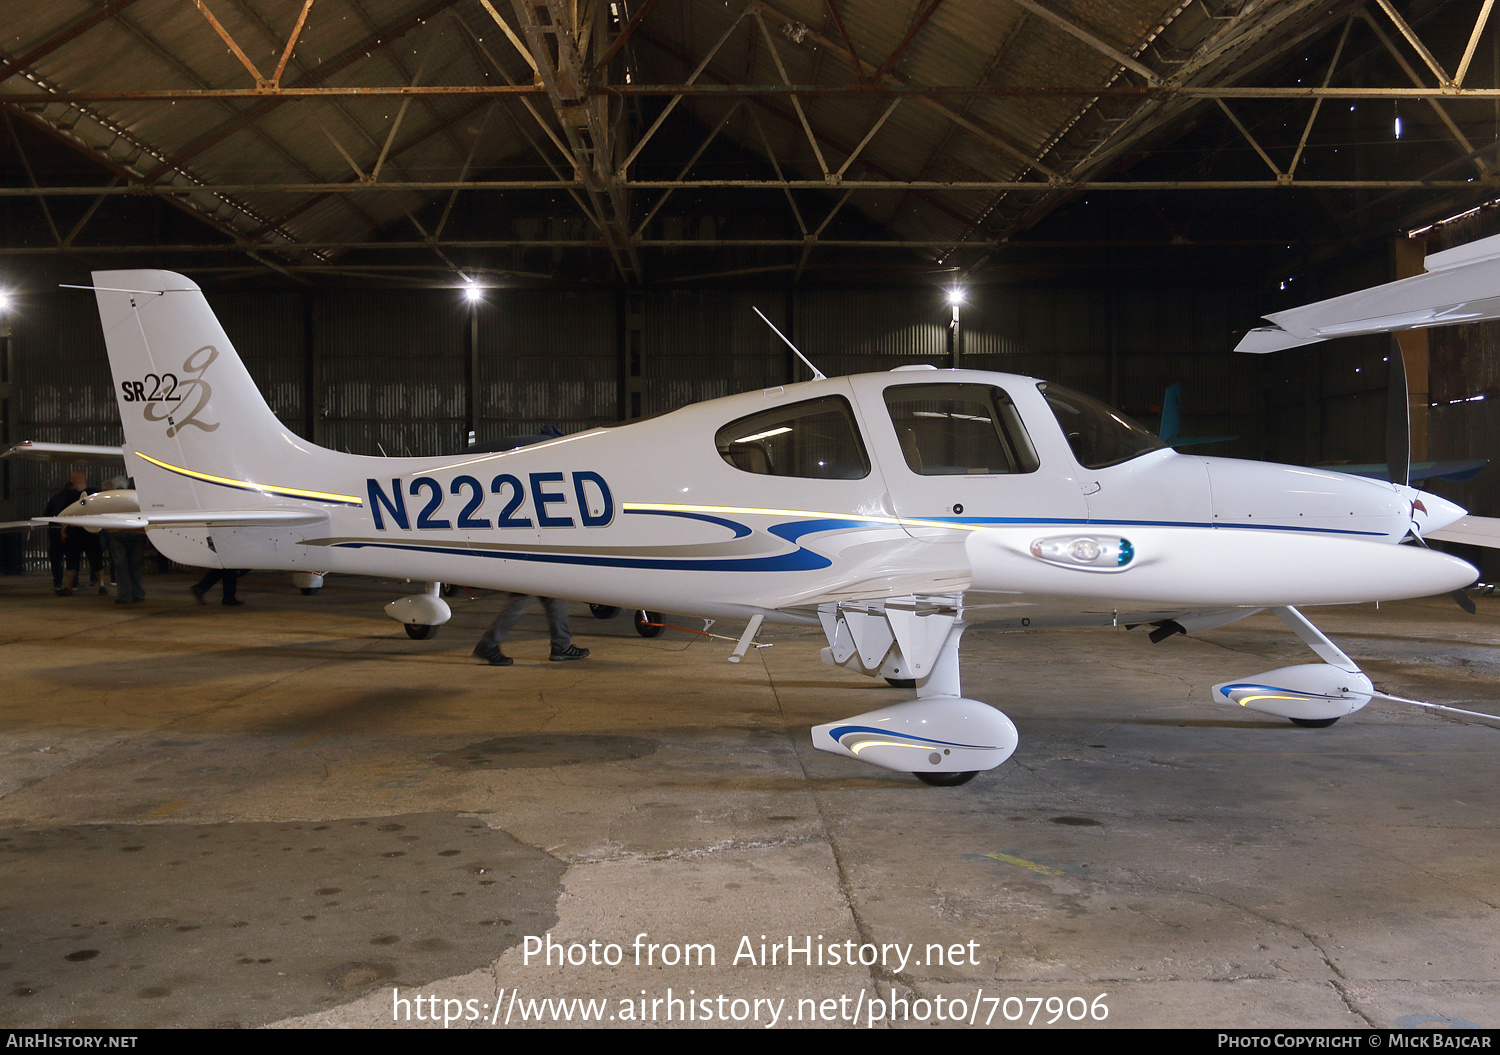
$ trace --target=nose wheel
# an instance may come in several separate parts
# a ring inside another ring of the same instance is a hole
[[[967,771],[944,773],[934,773],[918,771],[914,774],[919,780],[928,785],[938,787],[954,787],[964,785],[978,775],[978,771]]]
[[[634,614],[634,626],[638,634],[644,638],[654,638],[660,635],[664,628],[662,624],[662,617],[660,613],[641,610],[637,610]]]

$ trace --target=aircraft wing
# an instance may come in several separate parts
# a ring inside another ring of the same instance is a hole
[[[292,508],[264,508],[248,510],[122,512],[36,518],[30,523],[81,526],[91,530],[125,530],[155,528],[218,527],[264,527],[271,528],[313,525],[327,522],[328,516],[323,511]]]
[[[1018,596],[1065,597],[1123,612],[1172,608],[1215,609],[1354,603],[1370,600],[1423,596],[1467,586],[1474,576],[1471,566],[1445,554],[1415,546],[1394,546],[1384,542],[1287,531],[1210,530],[1176,527],[1130,526],[1128,540],[1102,532],[1061,532],[1040,540],[1036,528],[974,531],[965,542],[974,589]]]
[[[1427,532],[1424,537],[1438,540],[1491,548],[1500,548],[1500,519],[1475,516],[1467,516],[1440,530]]]
[[[123,448],[118,446],[42,442],[26,440],[12,444],[0,452],[0,459],[17,457],[63,464],[83,464],[123,462]]]
[[[1234,350],[1255,353],[1272,352],[1342,336],[1378,333],[1500,319],[1500,234],[1426,257],[1427,273],[1265,316],[1273,325],[1250,330]]]
[[[1410,466],[1409,481],[1413,483],[1434,478],[1457,482],[1467,481],[1477,475],[1488,463],[1488,458],[1429,462],[1415,462]],[[1371,464],[1320,465],[1316,467],[1382,481],[1391,480],[1389,464],[1385,463],[1369,463]]]

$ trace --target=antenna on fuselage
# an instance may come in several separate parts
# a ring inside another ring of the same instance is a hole
[[[758,307],[752,306],[752,309],[813,373],[815,380],[823,380],[827,377],[784,335]]]

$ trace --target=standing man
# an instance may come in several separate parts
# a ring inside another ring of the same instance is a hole
[[[60,532],[63,560],[66,574],[60,586],[56,582],[58,569],[56,551],[52,549],[53,538],[49,530],[49,554],[52,560],[56,593],[61,596],[72,596],[82,560],[87,557],[90,571],[90,585],[103,594],[109,593],[101,578],[103,555],[102,546],[97,533],[75,525],[63,525]],[[56,516],[86,494],[86,477],[81,471],[70,475],[69,486],[52,497],[47,506],[47,516]]]
[[[496,666],[513,665],[514,659],[503,654],[500,645],[519,620],[526,607],[529,595],[512,593],[489,629],[476,646],[472,654]],[[580,660],[589,656],[589,650],[572,644],[565,600],[537,597],[548,618],[551,641],[550,661]]]
[[[49,561],[54,582],[55,595],[63,596],[65,561],[65,545],[62,525],[49,524],[47,530]],[[79,500],[86,486],[86,475],[81,472],[74,472],[70,476],[66,486],[50,498],[45,507],[44,516],[53,517]]]

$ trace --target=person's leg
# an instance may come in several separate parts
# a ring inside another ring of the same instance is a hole
[[[139,603],[146,599],[143,581],[147,540],[143,533],[123,533],[126,549],[124,564],[120,571],[130,583],[132,600]]]
[[[63,586],[65,567],[65,544],[60,530],[48,530],[48,545],[49,561],[54,583],[54,590],[60,594]]]
[[[572,644],[566,602],[559,599],[539,597],[548,616],[551,639],[550,659],[554,661],[574,660],[586,658],[590,651]]]
[[[475,647],[474,655],[493,661],[495,657],[503,657],[499,646],[514,627],[524,612],[529,600],[528,594],[507,594],[508,598],[494,621]]]
[[[191,591],[200,604],[204,603],[204,597],[207,592],[224,577],[224,571],[220,569],[211,569],[192,587]]]
[[[226,606],[238,606],[245,603],[237,599],[237,580],[242,573],[240,570],[226,569],[222,572],[223,584],[223,597],[221,603]]]
[[[555,653],[566,649],[572,643],[566,601],[554,598],[538,597],[548,619],[551,651]]]
[[[82,556],[82,542],[71,533],[66,535],[64,539],[66,568],[62,592],[66,596],[71,596],[78,577]],[[82,530],[75,527],[74,532]]]
[[[134,599],[134,590],[128,570],[129,562],[125,533],[116,531],[111,534],[109,547],[110,553],[110,560],[115,570],[115,580],[117,593],[116,604],[131,604]]]
[[[107,594],[107,589],[103,584],[101,577],[104,562],[101,541],[98,534],[86,531],[83,541],[84,554],[88,562],[90,571],[90,585],[98,589],[100,594]]]

